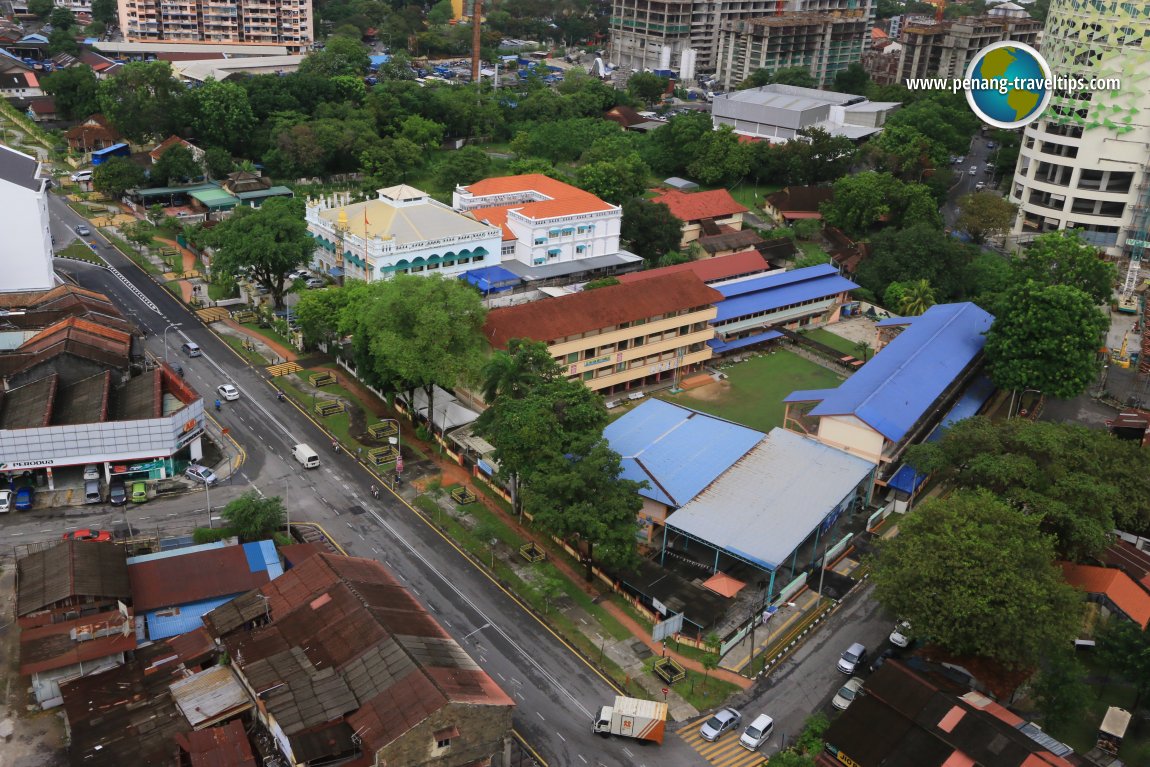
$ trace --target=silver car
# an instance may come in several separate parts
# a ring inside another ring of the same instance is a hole
[[[865,662],[867,652],[865,646],[860,643],[853,643],[847,650],[843,652],[837,663],[837,669],[841,672],[849,675],[854,673],[858,665]]]
[[[218,481],[218,476],[209,468],[193,464],[188,466],[185,472],[185,476],[190,479],[209,485],[215,485]]]
[[[741,721],[741,714],[733,708],[724,708],[719,711],[702,725],[700,732],[701,737],[705,740],[713,742],[725,733],[736,729]]]

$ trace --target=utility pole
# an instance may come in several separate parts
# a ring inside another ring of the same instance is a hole
[[[480,62],[481,36],[482,0],[473,0],[472,19],[472,81],[478,89],[480,79],[481,60]]]

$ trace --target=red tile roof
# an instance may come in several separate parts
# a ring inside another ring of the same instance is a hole
[[[490,206],[506,209],[502,214],[506,218],[506,210],[513,210],[530,219],[537,220],[611,210],[616,207],[581,189],[541,174],[522,174],[524,175],[489,178],[463,188],[477,198],[518,193],[533,193],[536,200],[513,204]],[[471,214],[480,220],[483,212],[490,208],[472,209]],[[493,211],[492,216],[501,215]]]
[[[128,572],[132,587],[133,605],[137,611],[151,610],[246,592],[270,582],[267,571],[253,572],[242,546],[237,545],[179,556],[168,557],[129,565]]]
[[[686,193],[675,190],[670,190],[653,199],[652,202],[666,204],[674,216],[685,222],[691,222],[706,219],[724,218],[747,211],[748,209],[735,201],[728,191],[718,190]]]
[[[637,282],[666,274],[686,272],[692,273],[705,283],[710,283],[728,278],[766,271],[770,269],[770,265],[756,249],[719,257],[698,260],[670,266],[619,275],[618,280],[625,284]]]
[[[1091,594],[1103,594],[1127,616],[1145,630],[1150,621],[1150,594],[1122,571],[1114,568],[1099,567],[1062,562],[1064,577],[1068,583]]]
[[[722,300],[722,294],[705,284],[691,272],[682,272],[657,276],[631,283],[621,284],[489,311],[484,329],[485,336],[494,347],[503,349],[512,338],[528,338],[547,342],[627,322],[631,322],[686,309],[714,304]]]
[[[470,210],[468,213],[477,220],[492,226],[497,226],[502,229],[502,241],[516,241],[517,237],[507,224],[507,219],[508,211],[515,206],[494,206]]]
[[[33,99],[29,107],[34,113],[43,115],[54,114],[57,110],[57,106],[54,97],[48,96]]]
[[[179,144],[190,150],[195,150],[194,146],[180,137],[175,135],[171,135],[149,152],[149,157],[154,161],[159,160],[166,151],[176,145]]]

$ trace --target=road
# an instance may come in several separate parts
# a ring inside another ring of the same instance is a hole
[[[291,519],[320,522],[351,555],[373,558],[385,564],[519,704],[514,719],[516,729],[551,765],[603,766],[702,765],[698,755],[677,738],[669,738],[660,749],[638,749],[634,741],[593,737],[588,730],[595,708],[614,699],[614,690],[557,636],[525,610],[416,513],[389,493],[375,501],[367,490],[374,480],[344,453],[331,455],[322,432],[292,404],[278,402],[262,371],[247,365],[177,300],[96,234],[97,250],[115,270],[70,261],[65,268],[84,287],[105,293],[147,334],[146,345],[157,357],[164,354],[164,329],[179,324],[168,331],[168,355],[178,355],[182,339],[194,340],[204,351],[203,357],[181,359],[186,381],[210,401],[218,384],[232,382],[241,392],[240,400],[225,403],[221,413],[212,413],[247,452],[243,467],[224,485],[211,491],[214,506],[253,487],[267,494],[286,494]],[[71,526],[92,526],[123,517],[121,511],[45,510],[4,520],[5,544],[54,539]],[[161,520],[186,526],[205,514],[205,497],[198,493],[179,500],[149,502],[146,524]],[[82,219],[55,197],[50,197],[51,226],[59,247],[65,245]],[[289,454],[291,445],[305,441],[321,451],[321,468],[304,472]],[[145,507],[129,508],[129,513],[144,516]]]
[[[992,176],[983,172],[994,155],[994,150],[987,149],[986,144],[988,139],[976,133],[962,163],[951,165],[956,177],[948,196],[948,200],[942,209],[945,225],[950,228],[954,227],[959,212],[957,202],[960,197],[975,191],[978,183],[991,184]],[[976,174],[972,176],[969,172],[970,166],[977,166]]]

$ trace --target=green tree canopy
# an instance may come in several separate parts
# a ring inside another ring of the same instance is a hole
[[[1062,230],[1041,234],[1032,241],[1021,256],[1015,257],[1012,261],[1017,281],[1032,280],[1041,286],[1062,285],[1077,288],[1087,293],[1095,304],[1104,304],[1110,299],[1117,277],[1115,266],[1103,260],[1101,251],[1085,242],[1076,230]]]
[[[915,224],[903,229],[884,229],[871,238],[871,254],[860,263],[856,275],[858,284],[879,296],[885,296],[888,286],[896,282],[904,283],[927,279],[932,287],[936,299],[944,302],[964,298],[971,262],[978,250],[926,224]],[[899,308],[888,304],[888,308],[895,310]]]
[[[691,177],[704,184],[715,184],[721,182],[733,183],[746,175],[749,169],[752,150],[750,145],[740,143],[737,136],[730,127],[725,125],[716,130],[711,130],[701,136],[691,148],[692,156],[687,166],[687,170]]]
[[[201,86],[188,92],[187,99],[187,109],[190,124],[196,138],[207,144],[237,151],[245,147],[250,140],[250,133],[257,122],[248,99],[247,91],[239,84],[228,81],[217,81],[209,77]]]
[[[985,349],[988,373],[999,389],[1034,389],[1055,397],[1070,398],[1082,393],[1096,377],[1100,368],[1099,350],[1109,321],[1086,292],[1066,285],[1042,285],[1029,280],[1012,288],[1004,297],[999,314],[987,334]]]
[[[163,186],[193,180],[203,175],[203,169],[190,150],[182,144],[176,144],[169,147],[152,166],[150,178],[154,186]]]
[[[182,97],[186,94],[184,86],[172,76],[170,64],[164,61],[132,62],[124,65],[116,76],[100,82],[98,95],[101,111],[125,137],[142,144],[151,138],[169,136],[180,119]]]
[[[276,497],[262,497],[253,490],[228,503],[221,512],[222,517],[243,542],[253,542],[266,539],[285,525],[286,515],[283,499]]]
[[[984,191],[965,195],[959,199],[960,212],[956,224],[958,229],[966,232],[974,243],[981,244],[988,238],[1007,232],[1012,226],[1017,214],[1018,206],[1003,197],[990,192]]]
[[[343,75],[363,77],[369,68],[370,60],[367,48],[358,40],[343,36],[335,36],[328,39],[323,49],[311,52],[298,67],[301,74],[328,77]]]
[[[116,0],[92,0],[91,7],[92,18],[96,21],[109,26],[118,23],[118,6]]]
[[[551,355],[546,344],[541,341],[515,338],[509,341],[507,350],[494,350],[483,367],[482,395],[485,403],[492,405],[499,397],[524,398],[534,386],[548,383],[558,378],[560,374],[559,365]]]
[[[884,607],[909,621],[919,634],[957,654],[986,657],[1013,668],[1032,668],[1055,647],[1068,646],[1080,627],[1083,610],[1082,596],[1064,581],[1061,571],[1053,563],[1055,551],[1051,538],[1040,531],[1040,519],[1015,508],[986,491],[959,491],[945,498],[928,500],[900,522],[899,535],[879,542],[871,571],[877,598]]]
[[[95,168],[92,177],[93,188],[113,199],[120,199],[128,189],[136,188],[143,184],[145,177],[145,170],[127,158],[121,157],[113,157]]]
[[[1041,521],[1043,530],[1053,535],[1059,556],[1082,562],[1100,553],[1115,526],[1141,534],[1150,527],[1150,457],[1132,443],[1115,438],[1107,432],[1077,426],[1015,418],[999,423],[979,417],[963,420],[948,429],[940,440],[915,446],[908,451],[908,460],[920,471],[936,474],[950,486],[968,489],[983,488]]]
[[[583,189],[610,203],[618,205],[637,197],[645,191],[651,170],[637,153],[618,156],[613,160],[604,160],[586,164],[579,167],[576,173],[577,185]]]
[[[98,89],[99,83],[93,70],[88,65],[78,64],[73,66],[59,69],[45,75],[41,81],[43,91],[53,96],[58,110],[66,120],[79,120],[99,111]]]
[[[937,205],[927,188],[921,184],[901,182],[890,174],[871,171],[845,176],[834,183],[834,198],[822,205],[823,220],[853,236],[864,235],[881,222],[896,227],[915,224],[927,224],[940,230],[942,221]]]
[[[267,288],[278,308],[282,307],[286,292],[285,277],[288,272],[309,261],[315,245],[307,230],[304,215],[304,201],[298,198],[270,198],[260,208],[240,207],[228,218],[210,231],[208,238],[215,251],[212,268],[234,276],[242,268],[247,268],[253,281]]]
[[[678,249],[682,236],[682,222],[674,216],[667,205],[637,198],[623,202],[623,221],[621,227],[621,238],[627,243],[630,250],[645,259],[648,265],[654,265],[660,257],[670,251]]]
[[[476,146],[466,146],[461,149],[449,153],[443,157],[435,167],[436,178],[442,187],[453,188],[458,185],[472,183],[484,179],[491,173],[492,163],[490,157],[480,148]]]
[[[669,84],[669,79],[647,72],[637,72],[630,77],[627,82],[627,91],[633,96],[648,104],[660,101]]]

